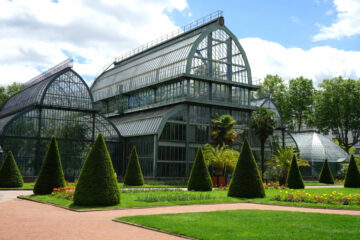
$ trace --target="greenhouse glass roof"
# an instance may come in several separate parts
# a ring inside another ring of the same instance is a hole
[[[296,142],[300,151],[300,155],[304,157],[307,161],[314,162],[323,162],[326,158],[330,162],[341,162],[345,161],[349,159],[349,155],[339,146],[324,136],[315,132],[305,132],[303,133],[293,133],[292,135]]]

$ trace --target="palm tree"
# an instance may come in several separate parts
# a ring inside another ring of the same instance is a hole
[[[262,179],[263,179],[265,168],[265,162],[264,155],[265,143],[268,137],[273,135],[274,131],[276,127],[275,115],[274,112],[262,107],[259,107],[256,111],[252,113],[250,121],[250,126],[259,140],[261,145],[261,173]]]
[[[214,147],[210,144],[205,144],[203,148],[203,153],[206,165],[208,166],[210,165],[217,169],[226,169],[226,167],[230,167],[232,170],[235,167],[240,154],[238,151],[232,149],[225,145]]]
[[[220,115],[216,113],[213,119],[211,119],[212,126],[211,127],[211,137],[216,146],[220,145],[221,146],[225,144],[226,145],[230,145],[234,142],[235,142],[237,137],[237,133],[233,130],[234,125],[236,124],[236,120],[235,120],[229,115]]]
[[[267,165],[276,167],[277,168],[281,169],[282,173],[282,175],[279,179],[279,184],[284,186],[287,176],[291,163],[292,159],[294,155],[298,154],[298,153],[294,147],[283,147],[279,146],[273,153],[271,157],[267,163]],[[299,167],[302,166],[310,166],[308,162],[305,160],[300,157],[302,156],[298,156],[297,159],[297,163]]]

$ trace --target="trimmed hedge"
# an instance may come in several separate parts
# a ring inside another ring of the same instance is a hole
[[[65,181],[62,167],[61,160],[58,147],[55,137],[52,137],[45,157],[42,163],[41,169],[33,190],[34,194],[40,195],[41,194],[51,194],[54,188],[65,187]]]
[[[9,151],[0,169],[0,187],[5,188],[22,187],[23,183],[23,179],[14,157],[11,151]]]
[[[328,164],[328,162],[326,158],[325,160],[322,167],[319,177],[319,182],[322,183],[330,184],[334,184],[334,179]]]
[[[187,187],[189,191],[212,191],[212,181],[207,167],[204,160],[203,154],[201,148],[198,148],[195,160],[194,161],[190,175]]]
[[[298,167],[296,157],[294,154],[293,157],[288,174],[286,182],[288,188],[295,189],[304,189],[304,185],[301,173]]]
[[[357,166],[353,155],[351,155],[350,161],[346,175],[344,185],[344,187],[356,188],[360,188],[360,174]]]
[[[265,198],[265,193],[264,187],[259,173],[256,162],[249,144],[247,139],[245,138],[237,164],[232,177],[228,193],[228,196],[234,197],[249,198]]]
[[[100,133],[97,137],[82,167],[77,185],[76,186],[74,196],[74,204],[81,206],[106,206],[115,205],[120,202],[120,193],[112,163],[103,135]]]
[[[124,179],[124,183],[125,185],[134,186],[142,186],[144,183],[143,175],[142,172],[138,157],[138,156],[135,145],[134,147],[133,145],[129,159]]]

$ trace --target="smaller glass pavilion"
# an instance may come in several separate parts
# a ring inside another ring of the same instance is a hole
[[[304,159],[308,161],[312,168],[309,167],[301,169],[303,176],[310,176],[317,177],[320,173],[322,166],[323,162],[327,159],[330,167],[334,176],[335,176],[340,167],[340,164],[349,160],[349,155],[339,146],[324,136],[318,133],[314,132],[304,132],[300,133],[293,133],[292,135],[296,142],[298,146],[301,155]]]

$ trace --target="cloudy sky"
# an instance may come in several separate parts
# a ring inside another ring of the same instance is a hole
[[[299,1],[277,0],[273,1],[263,0],[246,1],[242,0],[128,0],[60,0],[56,1],[44,0],[0,0],[0,85],[7,85],[13,82],[25,82],[39,73],[69,57],[74,59],[74,69],[78,72],[91,84],[94,77],[111,59],[182,26],[217,10],[224,10],[225,24],[239,39],[248,56],[254,78],[262,78],[267,74],[278,74],[287,80],[301,75],[313,79],[316,84],[323,79],[341,75],[345,77],[360,79],[360,0],[313,0]]]

